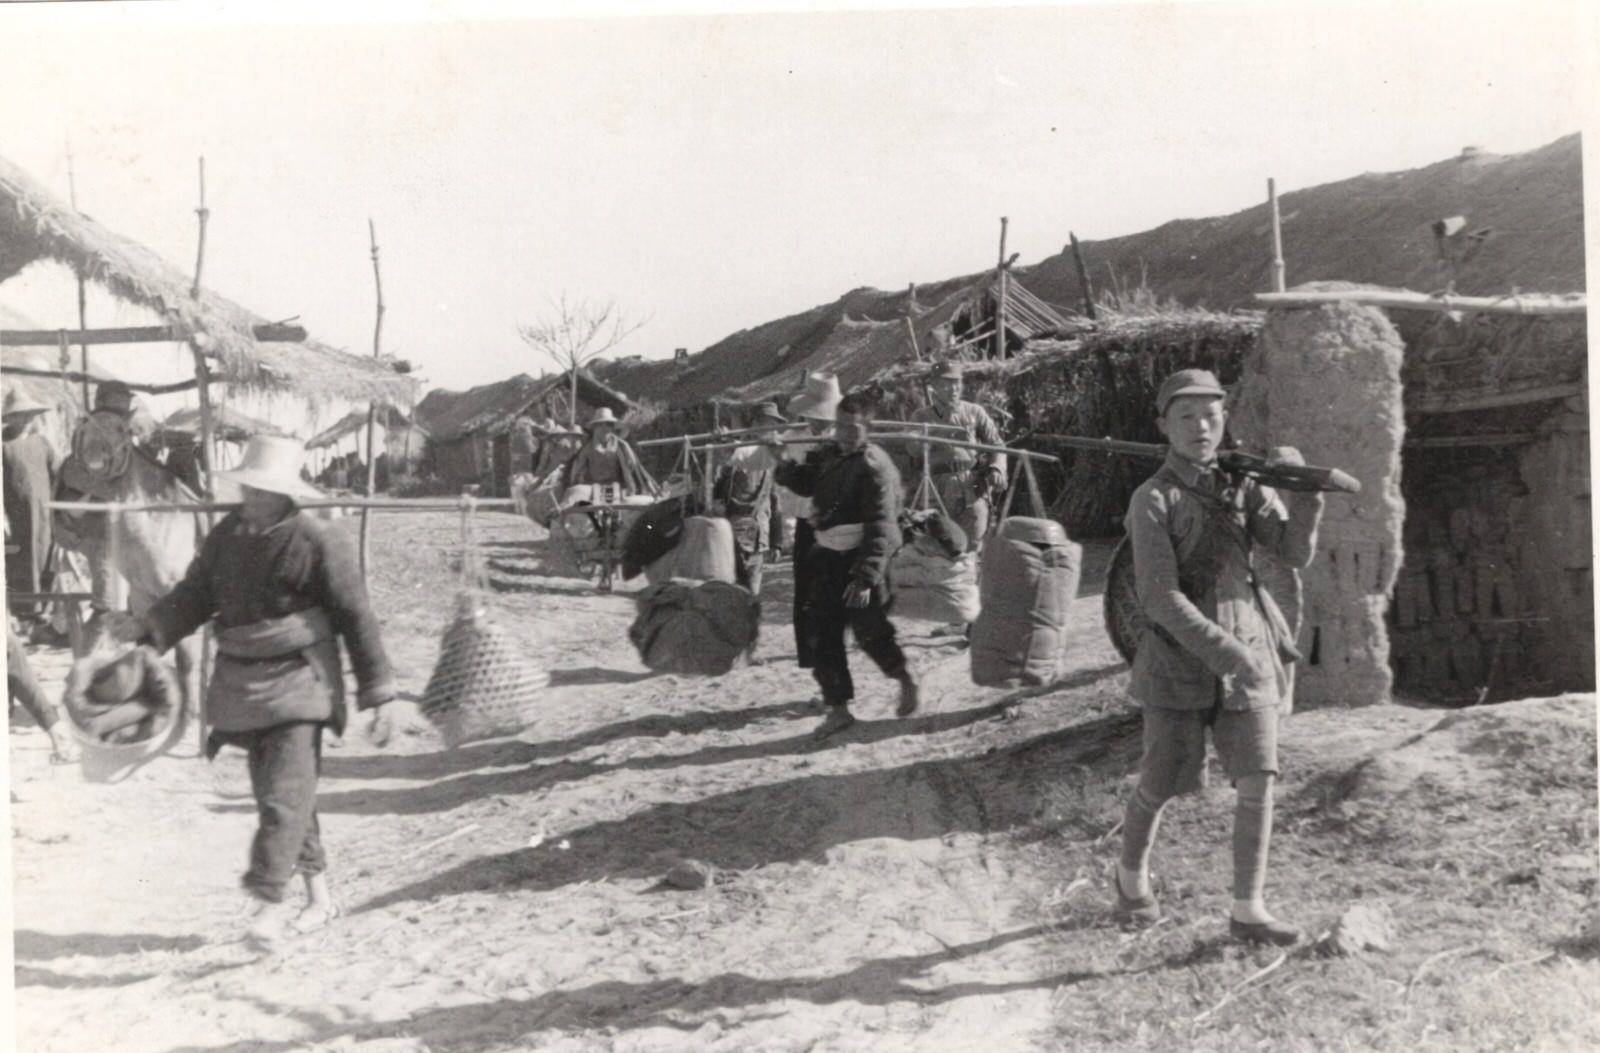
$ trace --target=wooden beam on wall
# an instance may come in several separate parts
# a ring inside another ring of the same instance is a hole
[[[187,342],[191,334],[182,326],[145,326],[116,328],[45,330],[0,329],[0,346],[29,347],[59,347],[64,332],[67,343],[90,344],[125,344]],[[257,341],[298,343],[307,340],[307,329],[298,325],[270,323],[253,326],[253,335]]]

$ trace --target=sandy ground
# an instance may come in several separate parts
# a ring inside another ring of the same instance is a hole
[[[85,785],[74,767],[50,767],[42,733],[12,735],[18,1047],[29,1050],[548,1049],[1019,1049],[1047,1019],[1052,983],[1038,923],[1018,906],[1036,899],[1040,877],[1015,871],[991,835],[1027,810],[1030,768],[1004,749],[1080,723],[1094,742],[1127,729],[1120,667],[1099,624],[1098,599],[1083,598],[1066,691],[1006,708],[1003,693],[971,686],[965,651],[913,621],[901,633],[925,681],[926,708],[914,719],[894,720],[892,687],[857,653],[862,726],[820,749],[810,745],[812,681],[793,665],[787,569],[770,574],[760,663],[713,680],[649,675],[625,640],[633,599],[539,574],[537,532],[524,520],[486,516],[481,532],[500,622],[554,673],[545,717],[519,737],[445,751],[430,730],[378,751],[356,730],[327,754],[319,806],[344,916],[334,928],[261,959],[237,940],[244,901],[236,886],[254,821],[242,755],[229,750],[208,767],[189,745],[118,786]],[[373,585],[404,691],[421,693],[450,613],[453,516],[380,519]],[[715,876],[705,890],[664,888],[660,878],[681,858],[707,863]],[[53,684],[65,673],[66,653],[45,651],[35,664]],[[1010,794],[1016,815],[994,816]]]
[[[1134,943],[1110,926],[1105,877],[1123,778],[1136,766],[1139,720],[1124,698],[1126,674],[1101,625],[1100,590],[1109,546],[1089,545],[1063,683],[1048,694],[1025,699],[970,684],[966,651],[917,622],[902,623],[902,639],[925,681],[924,712],[895,720],[893,687],[856,653],[861,726],[819,748],[811,744],[813,682],[793,664],[787,567],[769,574],[760,663],[714,679],[649,675],[625,640],[634,600],[540,573],[538,531],[524,520],[485,515],[479,532],[498,619],[553,676],[544,716],[520,736],[446,750],[426,727],[379,752],[356,729],[326,754],[319,806],[343,919],[264,958],[239,941],[245,900],[237,889],[254,818],[241,754],[198,762],[192,742],[119,786],[85,785],[75,768],[48,765],[48,742],[37,729],[11,735],[17,1048],[30,1051],[368,1051],[636,1050],[997,1051],[1062,1048],[1076,1013],[1099,1011],[1120,969],[1136,1006],[1142,984],[1212,983],[1249,958],[1196,966],[1193,949],[1221,939],[1225,848],[1219,831],[1201,882],[1170,886],[1178,924]],[[422,692],[453,608],[455,516],[379,517],[372,586],[403,692]],[[1391,752],[1348,792],[1449,772],[1469,750],[1428,731],[1440,712],[1388,706],[1298,715],[1285,729],[1285,767],[1340,772],[1380,748]],[[1325,897],[1347,867],[1295,830],[1324,822],[1313,782],[1298,781],[1282,810],[1284,868],[1318,869],[1319,884],[1279,880],[1290,908],[1305,914],[1336,909]],[[681,890],[661,880],[682,859],[705,865],[708,886]],[[1172,821],[1222,823],[1227,812],[1202,800]],[[67,655],[43,651],[36,666],[58,684]],[[1565,704],[1580,738],[1593,696]],[[1181,941],[1168,972],[1159,955],[1149,941]],[[1592,846],[1592,815],[1575,818],[1576,844]],[[1463,785],[1463,799],[1496,797],[1495,783]]]

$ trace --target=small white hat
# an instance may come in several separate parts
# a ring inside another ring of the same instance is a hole
[[[836,374],[824,372],[812,372],[805,379],[803,392],[790,401],[788,408],[792,415],[833,422],[842,396]]]
[[[3,405],[3,416],[8,417],[17,417],[37,415],[49,412],[51,407],[38,402],[32,398],[25,392],[16,388],[9,388],[5,391]]]
[[[218,482],[254,488],[296,498],[314,498],[323,496],[321,492],[303,479],[300,474],[304,462],[305,448],[297,438],[282,436],[257,435],[250,437],[239,465],[235,469],[214,473]]]
[[[619,423],[612,410],[606,407],[601,407],[595,413],[584,425],[585,430],[592,429],[595,425],[605,423],[616,425]]]

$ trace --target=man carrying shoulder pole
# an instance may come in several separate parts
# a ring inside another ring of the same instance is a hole
[[[887,564],[899,545],[900,479],[891,459],[881,448],[866,441],[875,406],[866,394],[856,391],[838,403],[833,441],[809,453],[802,464],[788,459],[788,448],[777,438],[767,442],[780,461],[774,473],[777,483],[812,499],[814,543],[803,558],[806,634],[814,663],[813,673],[822,691],[827,715],[812,736],[818,742],[849,728],[856,722],[848,708],[855,694],[844,645],[845,628],[851,629],[858,643],[884,674],[900,683],[897,717],[915,714],[920,704],[919,684],[906,662],[886,610],[893,597]]]

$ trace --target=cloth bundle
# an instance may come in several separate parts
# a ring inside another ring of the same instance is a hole
[[[530,660],[503,630],[492,621],[476,595],[467,590],[458,597],[457,614],[442,640],[440,655],[425,690],[419,711],[439,730],[447,746],[453,748],[467,742],[518,733],[535,720],[550,676],[541,666]]]
[[[717,580],[704,582],[670,581],[649,588],[639,596],[637,617],[629,629],[629,637],[645,665],[656,671],[691,675],[720,676],[731,670],[753,651],[758,637],[760,622],[760,601],[745,588]]]
[[[685,514],[686,498],[679,496],[658,502],[642,510],[625,536],[623,544],[621,573],[624,580],[635,577],[677,547],[681,539]]]
[[[965,553],[966,541],[964,531],[949,517],[938,510],[903,514],[902,530],[909,539],[893,557],[890,567],[894,596],[892,612],[895,617],[922,619],[942,623],[971,623],[978,618],[981,607],[976,555]]]
[[[1077,591],[1081,562],[1081,546],[1070,541],[1059,523],[1046,518],[1012,517],[1003,521],[985,545],[983,553],[982,611],[972,628],[970,655],[971,679],[982,686],[1042,686],[1055,680],[1068,641],[1067,628],[1071,605]]]

